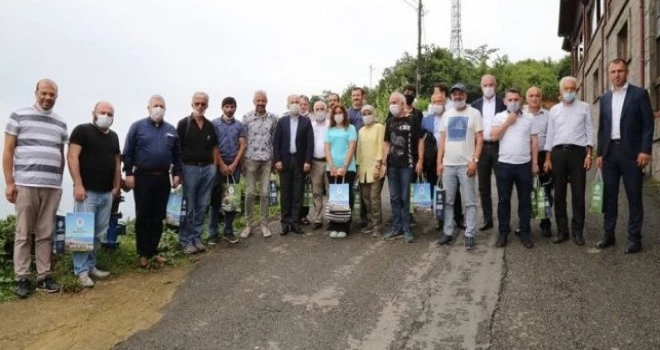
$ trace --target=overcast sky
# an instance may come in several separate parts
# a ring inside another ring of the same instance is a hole
[[[60,88],[55,111],[65,118],[71,131],[75,125],[91,120],[91,108],[99,99],[108,100],[116,106],[115,126],[123,146],[125,133],[132,122],[145,116],[148,97],[157,93],[165,97],[168,109],[165,118],[174,124],[190,112],[190,99],[194,91],[205,91],[211,95],[209,118],[219,116],[221,98],[230,95],[236,97],[240,116],[250,110],[253,91],[264,88],[269,94],[269,110],[281,114],[285,107],[286,96],[291,93],[316,94],[327,88],[338,92],[350,83],[369,84],[369,64],[375,66],[374,85],[383,69],[394,64],[404,51],[416,52],[416,12],[402,0],[231,0],[200,1],[192,0],[139,0],[89,1],[1,0],[0,8],[0,113],[3,117],[3,127],[11,111],[34,103],[33,91],[37,80],[46,77],[54,79]],[[557,1],[508,0],[464,0],[462,12],[463,42],[465,48],[474,48],[485,43],[516,60],[528,58],[562,58],[561,39],[556,36],[559,5]],[[450,37],[450,0],[426,0],[425,42],[448,48]]]

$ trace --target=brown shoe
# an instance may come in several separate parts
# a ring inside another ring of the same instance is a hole
[[[138,263],[141,268],[146,268],[148,265],[148,259],[146,257],[142,256],[140,256],[138,260]]]
[[[157,255],[153,257],[153,259],[157,264],[161,264],[161,265],[166,263],[167,261],[167,259],[159,255]]]

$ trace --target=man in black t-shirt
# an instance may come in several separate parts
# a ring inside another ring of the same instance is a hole
[[[120,185],[120,150],[118,137],[116,133],[109,129],[113,122],[114,110],[111,104],[107,102],[98,102],[92,113],[94,122],[78,125],[71,133],[67,157],[69,169],[74,183],[74,195],[75,203],[74,212],[94,212],[94,245],[95,251],[100,245],[100,238],[107,233],[110,217],[113,198],[119,195]],[[76,252],[72,254],[74,271],[83,286],[88,288],[94,286],[92,278],[99,279],[107,277],[110,273],[97,268],[95,252]]]
[[[419,176],[423,169],[424,145],[421,135],[421,129],[411,113],[407,113],[404,108],[406,101],[403,94],[396,92],[391,95],[389,102],[389,110],[394,117],[387,122],[384,139],[383,161],[387,173],[392,213],[392,231],[385,235],[385,240],[391,240],[403,234],[405,241],[409,243],[413,242],[413,237],[410,225],[410,185],[413,179],[413,171]]]

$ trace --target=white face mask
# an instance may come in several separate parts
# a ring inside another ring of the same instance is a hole
[[[372,115],[364,115],[362,116],[364,124],[367,125],[369,125],[375,122],[375,117],[372,113]]]
[[[150,118],[155,122],[160,122],[163,120],[165,112],[165,109],[161,107],[153,107],[155,108],[151,108],[150,114]]]
[[[396,117],[397,116],[399,116],[401,109],[399,105],[395,104],[391,104],[389,107],[389,110],[392,115]]]
[[[438,115],[441,115],[444,111],[444,106],[439,104],[434,104],[431,106],[431,110],[434,114]]]
[[[294,103],[289,105],[289,111],[292,116],[298,116],[300,113],[300,105],[296,103]]]
[[[344,119],[344,115],[342,114],[337,114],[333,116],[335,117],[334,118],[335,122],[337,125],[341,125],[343,123]]]
[[[98,114],[96,117],[95,125],[101,129],[103,130],[107,130],[113,123],[113,117],[111,117],[106,114]]]
[[[495,91],[493,87],[484,87],[483,86],[482,91],[485,97],[490,98],[495,95]]]
[[[316,113],[315,111],[315,119],[320,122],[325,120],[326,118],[326,113],[325,111],[321,112],[317,111]]]
[[[466,101],[464,100],[454,100],[453,103],[454,108],[457,110],[462,110],[464,109],[466,105]]]

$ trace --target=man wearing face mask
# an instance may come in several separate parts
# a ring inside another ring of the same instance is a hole
[[[75,204],[74,211],[94,212],[94,250],[99,249],[101,238],[107,233],[111,212],[113,198],[118,196],[120,191],[121,169],[121,162],[119,141],[116,133],[110,129],[114,116],[114,109],[109,102],[102,101],[96,104],[92,113],[93,118],[92,123],[79,124],[71,133],[67,157],[69,170],[74,183],[74,194]],[[73,267],[74,273],[79,279],[83,287],[89,288],[94,286],[93,279],[102,279],[108,276],[109,272],[99,269],[96,265],[96,253],[92,252],[72,252]]]
[[[406,98],[403,94],[396,92],[389,97],[389,111],[393,116],[387,123],[385,131],[383,157],[384,168],[383,172],[387,174],[392,212],[392,230],[384,236],[386,240],[391,240],[403,235],[404,240],[408,243],[412,243],[414,239],[411,228],[410,201],[410,186],[413,180],[413,172],[420,177],[423,170],[424,144],[421,134],[420,124],[414,118],[412,111],[406,111]]]
[[[124,165],[123,169],[126,175],[125,182],[127,187],[134,190],[136,213],[135,231],[137,252],[139,256],[138,262],[141,267],[146,267],[151,258],[158,264],[164,264],[167,260],[158,254],[158,245],[162,236],[163,226],[170,189],[178,187],[182,170],[180,141],[175,127],[164,120],[166,104],[163,97],[154,94],[149,100],[148,107],[149,117],[134,122],[129,129],[125,142],[122,158]],[[170,168],[173,181],[170,184]]]
[[[20,298],[27,298],[32,292],[30,267],[31,262],[32,233],[35,235],[35,260],[37,272],[37,290],[53,293],[60,290],[60,286],[51,276],[52,235],[55,215],[62,195],[61,183],[65,162],[63,150],[68,139],[67,126],[63,119],[52,111],[58,96],[58,88],[55,82],[49,79],[42,79],[37,83],[35,91],[35,105],[19,109],[10,115],[6,124],[3,157],[3,168],[6,186],[5,192],[6,200],[15,205],[16,218],[13,262],[16,284],[15,295]]]
[[[314,105],[314,122],[312,123],[314,142],[314,146],[311,175],[313,189],[314,207],[314,213],[312,219],[314,223],[313,228],[315,231],[323,227],[323,195],[328,185],[327,177],[325,175],[326,168],[325,147],[325,136],[329,128],[330,122],[327,116],[327,105],[322,101],[317,101]]]
[[[491,178],[496,166],[498,160],[499,146],[499,142],[492,139],[490,130],[495,115],[506,110],[506,106],[501,98],[495,95],[495,90],[497,86],[495,77],[489,74],[485,74],[481,80],[481,87],[483,96],[472,103],[472,106],[480,112],[482,116],[484,147],[478,166],[478,173],[479,191],[483,215],[483,224],[478,230],[483,231],[493,228],[493,216],[491,186]]]
[[[205,251],[206,247],[202,242],[202,230],[206,215],[213,185],[216,175],[216,169],[215,162],[218,150],[218,139],[212,123],[204,115],[208,106],[209,98],[207,94],[202,92],[195,92],[192,98],[191,106],[193,110],[191,114],[180,120],[177,126],[177,131],[181,144],[181,154],[183,166],[183,199],[187,202],[186,215],[182,217],[181,224],[179,228],[179,238],[184,254],[192,254]]]
[[[422,125],[423,113],[418,109],[413,106],[416,96],[417,91],[414,85],[409,84],[404,86],[403,93],[405,100],[405,104],[403,108],[405,113],[411,115],[413,119],[417,124],[418,130],[421,130]],[[390,112],[387,118],[387,122],[393,117],[392,113]]]
[[[482,128],[481,124],[482,120],[478,110],[467,105],[467,90],[465,85],[459,83],[453,86],[450,91],[454,104],[454,108],[446,112],[443,117],[444,123],[437,158],[437,174],[442,177],[443,184],[446,191],[446,203],[444,217],[444,234],[436,244],[445,245],[454,241],[454,228],[452,218],[453,214],[454,198],[459,186],[462,187],[466,208],[465,248],[469,250],[475,248],[475,237],[477,208],[475,178],[478,164],[483,145]]]
[[[430,107],[431,113],[422,119],[422,127],[424,136],[425,148],[425,152],[424,173],[432,192],[438,182],[437,167],[437,151],[440,147],[441,133],[444,121],[442,117],[445,112],[445,94],[437,92],[432,95]],[[457,228],[461,229],[465,229],[460,191],[457,190],[454,205],[454,220]],[[444,225],[444,220],[439,219],[436,230],[442,230]],[[433,144],[433,149],[431,146],[430,140]]]
[[[568,76],[561,79],[559,85],[562,96],[562,101],[551,108],[549,118],[545,147],[547,152],[544,166],[546,173],[552,170],[553,176],[555,199],[555,218],[557,226],[557,232],[553,242],[560,243],[569,239],[569,232],[566,203],[567,185],[570,181],[573,216],[571,226],[574,242],[578,245],[584,245],[583,230],[584,229],[586,173],[592,166],[593,132],[590,105],[576,99],[577,79],[573,77]]]
[[[312,159],[314,148],[314,136],[311,121],[307,118],[300,118],[300,99],[298,95],[290,95],[287,99],[288,111],[277,122],[273,139],[273,160],[275,164],[275,169],[280,173],[281,199],[281,215],[282,237],[292,231],[298,234],[305,234],[298,222],[302,205],[305,177],[311,170]]]
[[[216,244],[218,240],[218,224],[222,208],[222,187],[231,182],[239,183],[241,174],[239,166],[246,151],[245,131],[242,123],[234,118],[236,107],[236,100],[232,97],[227,97],[222,100],[222,116],[212,121],[218,141],[219,153],[216,160],[217,166],[216,187],[213,191],[211,203],[211,215],[209,225],[209,237],[208,241],[210,245]],[[223,238],[233,244],[238,243],[238,239],[235,235],[233,229],[234,219],[237,213],[233,212],[224,212],[225,224]]]
[[[518,195],[518,203],[519,229],[516,233],[524,247],[529,248],[533,247],[530,235],[532,176],[538,174],[538,139],[533,128],[534,116],[521,112],[521,94],[519,90],[511,88],[505,92],[505,102],[508,110],[495,115],[491,130],[491,139],[500,141],[499,154],[496,176],[498,191],[498,215],[499,235],[496,246],[503,247],[507,245],[507,237],[511,230],[510,227],[511,197],[514,184]]]

